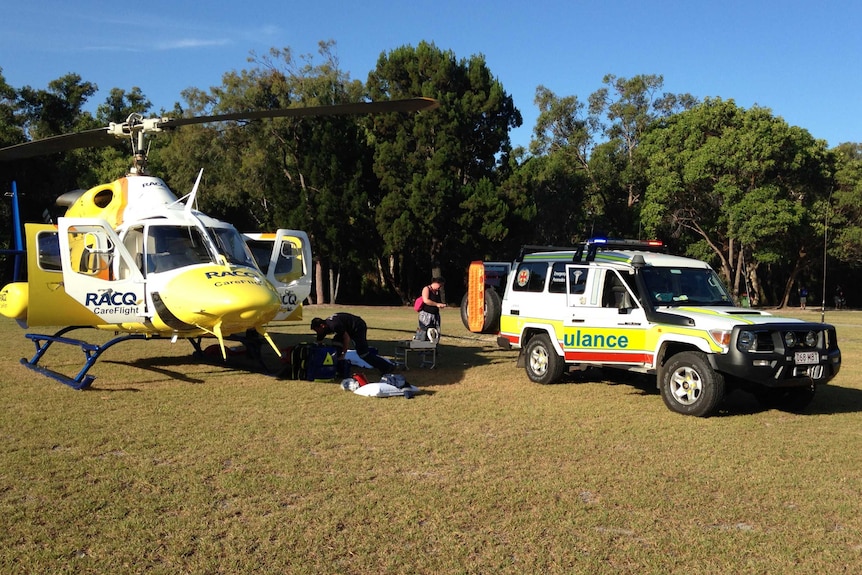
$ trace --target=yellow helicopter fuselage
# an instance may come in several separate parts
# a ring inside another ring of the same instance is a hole
[[[253,330],[264,333],[264,326],[275,318],[301,317],[301,304],[310,289],[310,248],[303,232],[281,230],[278,235],[281,258],[273,250],[271,278],[262,272],[242,235],[231,225],[206,216],[178,200],[161,179],[147,176],[131,176],[79,193],[66,194],[57,202],[68,207],[65,217],[60,218],[57,225],[29,224],[25,226],[28,249],[28,281],[9,284],[0,291],[0,314],[14,318],[24,327],[76,325],[163,337],[227,336]],[[283,278],[290,276],[290,285],[276,278],[277,271]],[[271,246],[275,236],[266,238]]]

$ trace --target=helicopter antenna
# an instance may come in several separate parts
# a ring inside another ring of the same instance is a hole
[[[196,196],[201,178],[202,178],[203,168],[201,168],[197,177],[195,183],[191,192],[188,196],[185,209],[186,214],[190,214],[194,203],[196,199]]]

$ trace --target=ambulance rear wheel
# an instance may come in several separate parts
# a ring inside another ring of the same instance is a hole
[[[460,312],[462,323],[465,328],[469,330],[469,321],[468,304],[468,300],[469,294],[465,294],[462,299],[460,306]]]
[[[563,358],[559,356],[554,348],[548,335],[543,333],[532,337],[529,341],[525,350],[525,367],[528,378],[532,381],[541,384],[549,384],[557,382],[562,376],[565,366]]]

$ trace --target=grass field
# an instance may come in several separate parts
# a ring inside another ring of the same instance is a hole
[[[33,355],[33,345],[11,320],[0,320],[0,402],[0,573],[648,573],[862,573],[862,445],[860,363],[862,352],[862,312],[829,312],[826,319],[837,326],[844,362],[842,371],[801,416],[762,408],[746,393],[731,394],[719,416],[701,420],[670,413],[653,387],[639,380],[591,370],[552,387],[532,384],[514,363],[516,353],[497,349],[493,337],[468,333],[454,308],[445,311],[439,368],[406,371],[407,380],[424,391],[412,400],[365,398],[342,390],[337,384],[290,381],[193,362],[187,342],[127,342],[110,349],[91,372],[97,378],[89,391],[75,391],[22,367],[17,360]],[[347,308],[368,320],[370,338],[385,356],[393,352],[393,342],[411,337],[416,317],[411,308]],[[84,357],[78,349],[51,354],[47,365],[74,375]],[[312,340],[306,322],[275,327],[280,345]],[[311,308],[305,316],[330,314],[335,308]],[[803,317],[819,320],[820,311],[808,311]]]

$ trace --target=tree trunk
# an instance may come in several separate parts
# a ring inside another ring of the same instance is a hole
[[[400,289],[394,278],[395,260],[394,256],[390,255],[388,259],[388,266],[384,266],[384,262],[381,258],[377,258],[377,264],[378,272],[382,280],[381,285],[394,291],[402,301],[406,302],[403,290]]]
[[[747,267],[746,272],[750,282],[749,300],[750,300],[752,307],[759,306],[765,299],[757,272],[757,263],[749,262],[746,267]]]
[[[734,297],[739,297],[740,293],[741,286],[740,285],[743,279],[744,269],[742,254],[741,250],[737,256],[739,261],[736,264],[736,268],[734,276],[733,285],[733,293]],[[746,295],[747,293],[747,287],[746,289]]]
[[[315,303],[320,304],[325,303],[325,297],[323,283],[323,270],[321,262],[318,260],[314,261],[315,274],[314,278],[316,290],[316,299]]]
[[[337,299],[340,281],[340,271],[336,273],[331,266],[329,269],[330,303],[336,303]]]
[[[800,252],[794,263],[793,268],[785,284],[783,297],[778,307],[781,308],[785,307],[789,305],[789,300],[792,289],[795,284],[800,272],[804,266],[805,258],[805,254],[804,250],[800,250]]]

